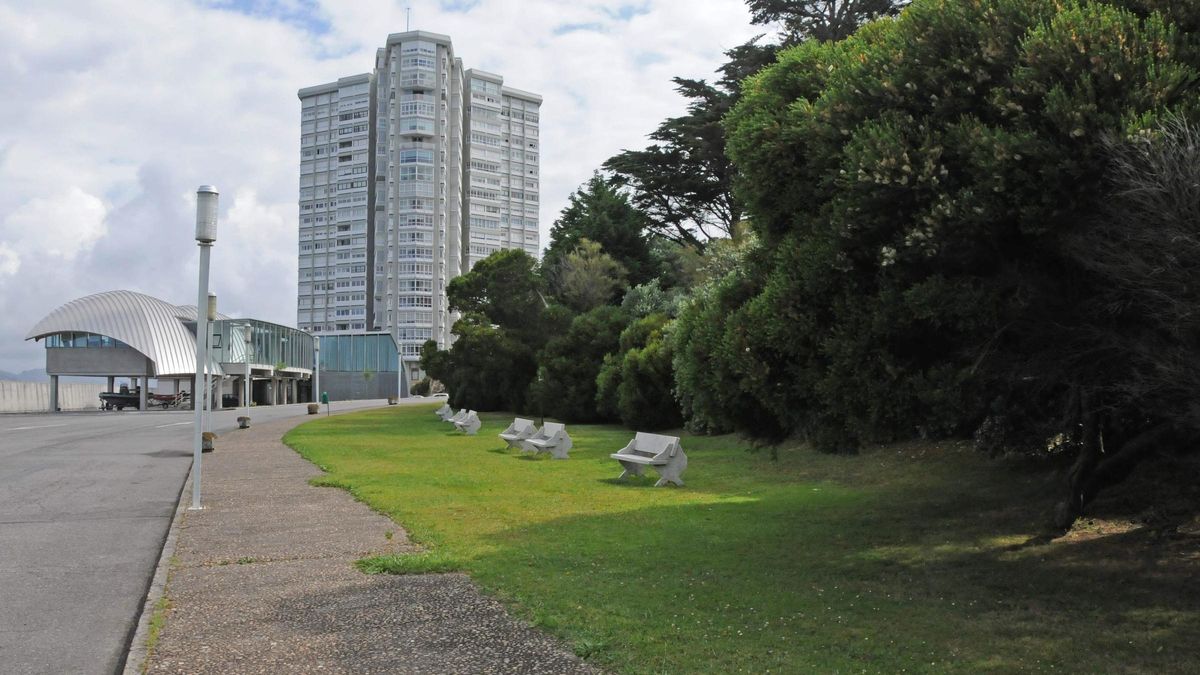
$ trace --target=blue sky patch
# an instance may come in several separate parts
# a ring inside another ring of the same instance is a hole
[[[478,6],[481,0],[440,0],[438,4],[440,8],[446,11],[456,13],[466,13]]]
[[[604,32],[605,28],[600,22],[583,23],[563,24],[555,27],[552,32],[555,36],[576,32],[586,31],[599,32]]]
[[[650,11],[650,2],[643,2],[639,4],[624,4],[614,8],[603,7],[602,9],[611,19],[622,21],[628,21],[637,16],[648,14]]]
[[[269,19],[296,26],[315,35],[322,35],[329,32],[331,27],[328,17],[324,16],[318,6],[316,0],[197,0],[197,4],[203,7],[239,13],[251,17]]]

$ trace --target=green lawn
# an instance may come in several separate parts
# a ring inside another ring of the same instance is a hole
[[[836,457],[791,448],[774,461],[731,437],[682,437],[689,461],[685,488],[652,488],[653,477],[625,484],[614,481],[621,468],[607,456],[627,443],[632,433],[614,426],[569,425],[575,446],[568,461],[524,457],[495,437],[512,416],[483,413],[480,435],[466,438],[435,417],[432,406],[390,408],[316,420],[293,430],[284,441],[329,473],[320,483],[342,487],[399,523],[433,552],[400,570],[462,569],[525,618],[559,636],[594,663],[621,672],[941,672],[946,671],[1193,672],[1200,657],[1200,594],[1196,551],[1165,550],[1139,529],[1083,532],[1046,544],[1033,540],[1049,504],[1045,474],[990,462],[960,445],[913,444],[871,449],[856,457]]]

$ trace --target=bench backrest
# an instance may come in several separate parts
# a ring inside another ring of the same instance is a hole
[[[542,426],[541,431],[534,435],[533,437],[540,441],[544,441],[548,438],[553,438],[558,432],[566,429],[566,425],[555,422],[548,422]]]
[[[679,446],[679,438],[675,437],[643,432],[638,432],[635,436],[635,440],[633,450],[638,454],[643,454],[651,456],[655,456],[665,451],[669,451],[667,456],[674,456],[676,450]]]
[[[532,420],[521,418],[515,418],[511,426],[512,431],[517,432],[522,432],[526,430],[532,430],[534,423]]]

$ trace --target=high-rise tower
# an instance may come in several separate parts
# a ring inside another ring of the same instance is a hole
[[[448,347],[453,317],[446,304],[447,282],[497,249],[520,248],[538,255],[539,140],[538,127],[541,96],[504,86],[501,76],[463,68],[448,36],[419,31],[389,35],[384,47],[377,50],[374,71],[301,90],[301,144],[298,327],[317,333],[355,333],[380,330],[394,334],[404,360],[413,368],[426,339]]]

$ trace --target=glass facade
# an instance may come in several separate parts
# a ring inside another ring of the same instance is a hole
[[[320,362],[322,371],[365,372],[397,372],[398,358],[396,343],[390,334],[384,333],[353,335],[326,335],[320,337]]]
[[[249,363],[265,367],[273,367],[283,364],[281,369],[296,368],[311,371],[315,360],[313,337],[306,332],[273,323],[249,319],[232,319],[213,322],[212,332],[217,338],[213,347],[215,361],[226,363],[242,363],[246,361],[246,350],[249,346]],[[248,331],[250,338],[249,344],[244,340]]]

